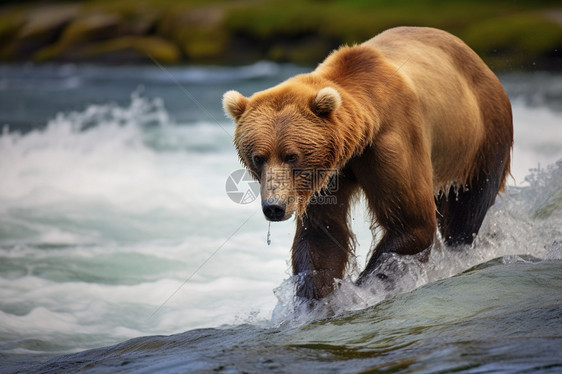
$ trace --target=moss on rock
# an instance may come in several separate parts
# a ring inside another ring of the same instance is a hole
[[[493,67],[500,69],[523,67],[527,64],[546,59],[557,50],[562,49],[562,26],[539,13],[533,12],[529,13],[520,13],[502,17],[494,18],[475,23],[468,27],[461,36],[467,44],[484,56]]]
[[[61,60],[83,60],[90,56],[95,60],[101,56],[144,61],[143,49],[151,48],[160,51],[162,61],[200,63],[242,63],[262,59],[309,64],[316,64],[332,49],[341,44],[359,43],[390,27],[402,25],[438,27],[459,36],[496,68],[562,68],[562,8],[553,2],[524,0],[516,2],[501,0],[494,2],[461,0],[453,2],[442,0],[400,0],[393,2],[358,0],[266,0],[262,1],[192,0],[85,0],[78,2],[49,5],[29,3],[0,8],[0,60],[33,60],[38,61]],[[149,43],[152,47],[139,47],[137,40],[157,40]],[[538,66],[529,65],[536,61],[540,62]]]
[[[116,35],[122,20],[121,15],[115,14],[94,13],[83,16],[77,18],[66,27],[58,41],[54,44],[49,45],[36,53],[32,58],[36,61],[44,61],[58,59],[66,60],[71,59],[80,54],[80,49],[85,45],[101,40],[111,38]]]
[[[488,52],[495,51],[511,51],[518,50],[524,53],[542,53],[557,45],[562,46],[562,26],[548,19],[544,16],[538,13],[522,13],[509,16],[485,20],[471,25],[462,35],[464,40],[475,49]]]
[[[204,7],[192,8],[188,7],[180,9],[176,9],[173,13],[168,13],[159,24],[158,33],[177,44],[187,59],[197,61],[214,61],[225,58],[224,52],[228,41],[228,38],[222,25],[225,11],[224,8],[212,6],[202,6]]]
[[[82,49],[79,57],[84,60],[99,59],[113,61],[117,60],[114,56],[127,56],[128,53],[130,59],[134,61],[149,60],[155,60],[161,63],[168,64],[174,64],[180,62],[181,58],[181,53],[175,44],[161,38],[155,37],[148,37],[128,36],[92,44],[87,46]]]

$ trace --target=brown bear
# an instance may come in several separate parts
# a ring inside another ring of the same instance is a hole
[[[354,249],[354,240],[348,221],[350,204],[359,191],[363,192],[373,219],[373,227],[380,227],[383,233],[358,280],[359,285],[374,275],[384,253],[415,255],[432,246],[438,228],[446,244],[452,247],[471,244],[497,194],[503,190],[510,166],[510,153],[513,141],[512,113],[509,99],[498,79],[474,51],[455,36],[437,29],[417,27],[398,27],[386,31],[359,45],[342,47],[332,53],[313,72],[295,76],[278,85],[247,98],[235,91],[225,92],[223,99],[224,110],[236,123],[234,143],[241,160],[260,183],[263,213],[269,221],[282,221],[296,213],[296,233],[292,248],[292,271],[301,278],[296,295],[306,299],[320,299],[333,292],[335,279],[341,279]]]

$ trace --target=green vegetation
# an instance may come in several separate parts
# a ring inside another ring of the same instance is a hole
[[[316,65],[332,49],[342,44],[359,43],[390,27],[402,25],[438,27],[462,38],[494,67],[515,69],[562,68],[562,6],[559,1],[517,1],[461,0],[455,1],[433,0],[399,0],[391,2],[378,0],[213,0],[85,0],[59,3],[33,2],[5,4],[0,8],[0,59],[6,61],[32,60],[37,61],[61,60],[66,61],[146,62],[153,58],[165,63],[220,63],[227,64],[246,63],[260,59]]]

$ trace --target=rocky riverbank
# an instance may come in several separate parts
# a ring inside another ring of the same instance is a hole
[[[390,3],[380,1],[302,0],[233,1],[127,0],[87,0],[75,2],[16,2],[0,6],[0,62],[35,61],[95,62],[110,63],[146,63],[153,59],[165,64],[241,64],[261,59],[304,64],[316,64],[331,50],[344,43],[362,42],[387,28],[399,25],[433,26],[447,30],[462,38],[496,69],[562,69],[562,6],[556,1],[517,2],[503,1],[398,1]]]

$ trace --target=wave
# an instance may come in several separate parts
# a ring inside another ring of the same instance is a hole
[[[370,308],[328,320],[319,321],[303,326],[283,329],[244,324],[216,329],[199,329],[168,336],[147,336],[132,339],[116,345],[58,357],[44,364],[32,362],[7,362],[7,372],[24,369],[48,373],[68,373],[86,369],[90,372],[146,373],[205,372],[227,371],[232,372],[304,372],[308,371],[367,372],[386,370],[405,372],[479,371],[523,371],[554,372],[561,364],[557,347],[562,339],[560,328],[562,309],[559,298],[561,261],[508,261],[496,260],[455,277],[445,279],[397,296]]]
[[[43,64],[41,65],[27,64],[23,66],[19,65],[0,65],[0,90],[33,90],[50,91],[71,90],[90,85],[94,82],[101,79],[115,82],[140,81],[147,83],[184,84],[210,84],[229,83],[276,77],[280,72],[281,66],[273,62],[265,61],[260,61],[253,64],[235,67],[219,66],[191,66],[159,68],[155,66],[105,66],[66,64],[62,65]]]
[[[64,90],[75,89],[83,85],[83,79],[77,75],[76,66],[71,64],[61,65],[41,65],[41,68],[29,63],[22,65],[4,65],[0,64],[0,91],[10,90],[19,91],[33,90],[46,91],[60,91]]]
[[[194,227],[196,218],[207,217],[219,198],[228,199],[222,188],[228,174],[240,167],[231,145],[231,125],[220,126],[207,124],[177,125],[171,120],[160,99],[149,100],[134,92],[129,106],[123,107],[115,104],[91,105],[83,111],[58,115],[42,129],[23,134],[5,131],[0,138],[0,174],[4,175],[0,188],[2,235],[3,241],[25,237],[29,240],[35,236],[38,243],[68,243],[93,240],[101,233],[118,240],[136,236],[140,239],[150,237],[177,237],[186,235],[185,227]],[[215,194],[213,198],[201,199],[205,192]],[[224,201],[225,209],[236,208]]]
[[[267,61],[261,61],[250,65],[235,67],[225,67],[219,66],[180,68],[170,68],[157,72],[153,72],[146,77],[152,80],[166,82],[172,80],[178,83],[215,83],[232,83],[238,81],[245,81],[278,76],[281,67],[275,63]]]
[[[509,183],[517,185],[523,183],[531,170],[539,169],[554,163],[562,158],[562,137],[558,136],[560,132],[561,114],[554,111],[544,106],[530,106],[525,102],[523,98],[512,100],[512,106],[514,121],[514,145],[511,168],[513,180],[508,180]]]
[[[562,85],[562,75],[545,71],[537,71],[532,73],[515,72],[502,74],[499,75],[500,81],[509,95],[511,100],[532,108],[546,108],[551,111],[560,114],[562,111],[562,92],[560,88]],[[518,119],[515,115],[513,119]]]
[[[519,269],[544,271],[557,282],[549,263],[561,258],[561,174],[562,140],[557,137],[560,115],[545,107],[528,107],[524,101],[513,100],[516,139],[513,169],[514,180],[489,213],[476,244],[462,252],[452,252],[437,243],[427,263],[422,266],[407,258],[389,258],[404,269],[403,279],[397,282],[395,290],[384,291],[375,282],[370,289],[357,289],[352,282],[366,258],[372,237],[364,207],[357,206],[354,225],[359,244],[356,263],[326,307],[307,313],[295,313],[294,284],[287,261],[294,231],[293,222],[272,225],[271,246],[266,244],[267,224],[260,215],[259,202],[241,206],[232,202],[225,193],[225,183],[230,172],[241,168],[232,145],[233,126],[225,122],[196,121],[178,122],[160,99],[149,99],[136,91],[127,103],[88,105],[82,110],[59,114],[39,129],[23,133],[5,130],[0,136],[0,282],[0,341],[0,356],[44,354],[49,355],[114,343],[139,335],[179,333],[189,328],[230,326],[220,330],[195,330],[184,335],[190,341],[209,332],[210,340],[201,339],[200,352],[214,352],[212,341],[233,338],[226,351],[236,354],[235,341],[243,341],[246,348],[253,338],[259,345],[272,338],[271,352],[288,347],[291,339],[304,342],[296,348],[301,352],[339,355],[341,367],[361,353],[359,343],[365,340],[375,353],[375,343],[392,337],[376,335],[385,323],[398,324],[387,312],[412,319],[415,313],[401,315],[405,301],[428,308],[422,301],[428,294],[447,292],[449,285],[455,290],[454,308],[438,305],[452,315],[465,306],[463,276],[488,280],[476,288],[486,296],[486,287],[493,287],[493,272],[516,268],[511,276],[517,279]],[[366,331],[363,337],[330,343],[334,336],[345,335],[346,328]],[[156,355],[187,365],[183,359],[149,347],[147,358]],[[346,323],[348,317],[356,321],[380,319],[382,324]],[[193,355],[191,365],[207,365],[204,357]],[[161,341],[156,336],[138,339],[139,344]],[[417,325],[406,331],[414,336],[426,325]],[[402,352],[399,343],[388,344],[390,351]],[[506,294],[511,302],[519,283]],[[274,340],[276,330],[289,340]],[[114,351],[99,351],[121,360]],[[179,337],[162,337],[164,344]],[[178,344],[181,351],[195,346]],[[284,361],[290,360],[289,347]],[[535,292],[540,295],[542,283]]]

